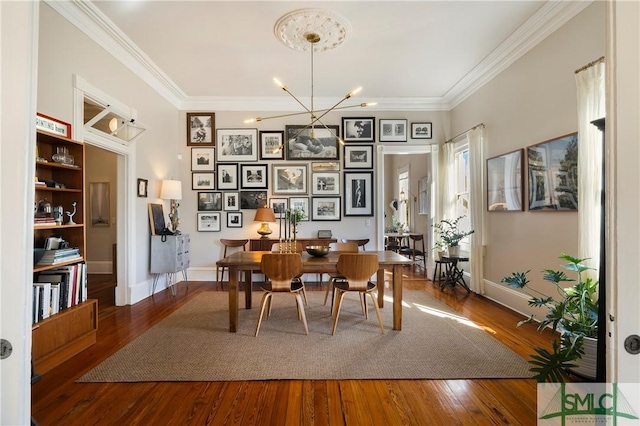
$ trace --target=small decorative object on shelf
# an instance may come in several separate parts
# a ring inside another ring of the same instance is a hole
[[[68,215],[69,219],[68,223],[66,223],[70,225],[74,225],[77,224],[73,221],[73,217],[76,213],[76,208],[77,202],[75,201],[72,202],[73,211],[71,212],[67,211],[66,214]]]
[[[63,221],[64,209],[62,206],[55,206],[57,207],[53,207],[53,216],[54,220],[57,225],[61,225]]]
[[[66,165],[74,165],[74,156],[70,155],[67,147],[56,147],[56,153],[51,157],[54,162]]]

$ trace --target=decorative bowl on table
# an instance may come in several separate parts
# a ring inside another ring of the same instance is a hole
[[[307,246],[306,249],[307,253],[308,253],[312,256],[317,257],[321,257],[325,256],[329,253],[330,249],[329,246]]]

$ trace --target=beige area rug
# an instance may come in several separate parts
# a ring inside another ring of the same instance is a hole
[[[456,314],[444,304],[419,291],[404,291],[403,326],[401,331],[392,331],[392,304],[387,300],[382,311],[386,333],[380,334],[374,310],[370,310],[368,320],[362,315],[356,294],[348,294],[344,300],[335,336],[331,335],[330,307],[322,305],[324,292],[308,291],[309,303],[306,312],[310,334],[305,336],[303,325],[297,318],[294,298],[288,294],[279,294],[274,297],[272,315],[262,322],[259,337],[254,337],[261,294],[254,292],[254,309],[239,309],[239,333],[228,333],[228,296],[226,292],[203,292],[80,378],[79,382],[207,381],[275,380],[280,379],[435,379],[514,378],[531,377],[526,361],[482,330],[474,327],[472,323]]]

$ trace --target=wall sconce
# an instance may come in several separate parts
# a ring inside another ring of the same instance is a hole
[[[179,204],[176,200],[181,200],[182,196],[182,185],[181,181],[175,180],[163,180],[161,188],[161,199],[170,199],[170,211],[169,216],[173,233],[177,233],[179,224],[178,210]]]
[[[269,227],[268,222],[275,223],[276,219],[275,214],[273,209],[265,206],[257,209],[256,210],[254,221],[258,222],[262,222],[261,227],[257,231],[263,239],[267,239],[272,232],[272,231]]]

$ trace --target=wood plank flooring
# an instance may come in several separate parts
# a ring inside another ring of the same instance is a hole
[[[46,374],[32,388],[32,416],[41,425],[368,425],[536,425],[536,382],[530,379],[486,380],[393,380],[295,381],[104,383],[73,383],[76,379],[192,298],[198,292],[217,289],[214,282],[188,282],[179,284],[176,298],[165,291],[131,306],[100,309],[98,343]],[[534,346],[547,346],[548,336],[540,335],[533,326],[516,328],[521,316],[478,295],[469,295],[461,288],[440,291],[419,269],[405,268],[404,288],[425,291],[446,303],[458,312],[483,327],[497,339],[527,359]],[[322,290],[319,286],[309,282],[306,288]]]

